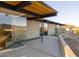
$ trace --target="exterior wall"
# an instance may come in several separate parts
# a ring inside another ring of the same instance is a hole
[[[48,22],[48,34],[50,35],[54,35],[55,33],[55,29],[56,25],[54,24],[49,24]]]
[[[27,26],[25,27],[21,27],[13,26],[12,29],[13,27],[12,35],[12,39],[15,41],[26,40],[36,38],[40,36],[40,22],[32,20],[28,20],[27,22]]]
[[[56,25],[56,35],[57,35],[61,34],[65,32],[65,30],[62,25]]]
[[[28,39],[36,38],[40,36],[40,22],[39,21],[31,20],[27,20],[27,33],[26,31],[27,35],[26,38],[27,36],[27,40]]]
[[[59,27],[60,34],[65,33],[65,30],[61,24]]]

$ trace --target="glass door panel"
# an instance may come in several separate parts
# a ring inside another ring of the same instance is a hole
[[[11,16],[12,18],[12,30],[13,28],[12,35],[12,39],[15,41],[19,41],[27,39],[26,38],[26,26],[27,24],[26,17],[15,16],[13,15]]]

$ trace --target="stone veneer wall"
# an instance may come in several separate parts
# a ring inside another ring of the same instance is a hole
[[[40,22],[39,21],[31,20],[27,20],[27,28],[26,35],[27,33],[26,38],[29,39],[36,38],[40,36]]]
[[[55,29],[56,25],[54,24],[48,24],[48,34],[50,35],[54,35],[55,33]]]

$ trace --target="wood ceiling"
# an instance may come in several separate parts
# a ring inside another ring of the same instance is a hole
[[[9,14],[13,14],[26,17],[29,19],[36,19],[48,17],[52,16],[56,16],[57,15],[57,11],[52,8],[43,2],[41,1],[0,1],[0,12],[2,12]],[[3,9],[5,9],[5,12],[4,11]],[[1,11],[1,9],[2,9],[2,10]]]

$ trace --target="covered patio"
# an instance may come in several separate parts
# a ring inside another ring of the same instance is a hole
[[[21,42],[21,44],[25,44],[24,45],[17,48],[16,47],[15,49],[16,45],[14,46],[13,44],[14,48],[11,46],[12,47],[8,49],[3,51],[2,53],[0,50],[0,57],[10,57],[8,56],[13,57],[60,57],[61,56],[60,49],[58,43],[58,37],[54,36],[43,36],[43,40],[42,44],[40,38],[35,40],[27,41],[25,42]],[[19,43],[18,45],[20,45]]]
[[[42,24],[38,21],[35,21],[39,19],[42,20],[42,18],[53,16],[56,16],[57,15],[57,11],[52,8],[43,2],[41,1],[27,1],[29,2],[25,1],[0,1],[0,11],[1,13],[5,13],[7,16],[10,15],[16,15],[16,16],[12,16],[12,19],[14,17],[14,19],[18,19],[20,18],[15,18],[17,16],[22,17],[26,18],[26,27],[27,28],[23,27],[14,26],[12,25],[11,29],[15,29],[9,32],[12,32],[12,36],[11,34],[12,38],[12,41],[10,42],[9,43],[12,43],[16,41],[27,40],[37,38],[41,37],[40,36],[40,24]],[[5,38],[6,44],[8,44],[8,43],[6,40]],[[13,22],[16,20],[12,20]],[[7,48],[9,45],[11,44],[7,45]],[[10,30],[9,28],[8,31]],[[21,29],[23,28],[23,30]],[[6,47],[5,45],[4,47]],[[25,29],[27,30],[24,30]]]

